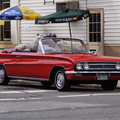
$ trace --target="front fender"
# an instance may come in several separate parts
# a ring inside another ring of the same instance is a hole
[[[44,78],[48,78],[47,79],[49,78],[51,74],[54,69],[62,68],[66,71],[70,71],[73,70],[75,65],[74,62],[68,59],[62,58],[51,58],[47,59],[44,59],[43,62],[43,72],[44,76],[43,74]]]

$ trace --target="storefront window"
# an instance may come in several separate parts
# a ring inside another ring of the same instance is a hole
[[[91,15],[89,19],[89,42],[101,42],[101,14],[99,13],[91,13]]]
[[[0,27],[0,41],[7,41],[11,39],[11,33],[10,28],[11,24],[10,26],[10,21],[5,21],[5,24],[1,26]],[[0,8],[1,10],[6,8],[10,7],[10,0],[0,0]]]
[[[79,9],[79,2],[64,2],[62,3],[56,3],[56,11],[58,12],[63,10],[67,8],[74,9]]]

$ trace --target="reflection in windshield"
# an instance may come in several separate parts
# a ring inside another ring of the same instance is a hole
[[[81,40],[75,39],[59,39],[61,38],[47,39],[48,38],[44,39],[43,38],[42,43],[45,53],[87,53],[88,51],[85,46],[83,42]]]

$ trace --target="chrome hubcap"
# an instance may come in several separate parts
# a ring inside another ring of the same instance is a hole
[[[64,74],[60,72],[60,74],[59,72],[56,79],[57,79],[56,83],[57,81],[57,86],[58,88],[62,88],[64,85],[65,79]]]
[[[0,83],[2,83],[4,79],[5,73],[3,69],[0,69]]]

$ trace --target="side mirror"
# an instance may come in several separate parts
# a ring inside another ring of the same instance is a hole
[[[95,49],[91,49],[89,52],[89,53],[94,55],[94,54],[96,50]]]

